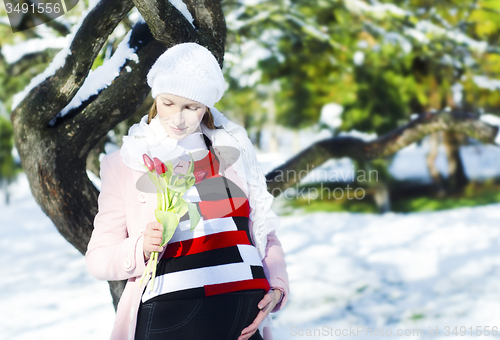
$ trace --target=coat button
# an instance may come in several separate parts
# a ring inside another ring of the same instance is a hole
[[[129,258],[125,258],[123,261],[123,265],[125,269],[130,269],[132,264],[130,259]]]
[[[146,202],[146,194],[143,192],[141,192],[138,196],[138,200],[143,203]]]

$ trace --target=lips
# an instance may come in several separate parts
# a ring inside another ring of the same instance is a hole
[[[173,131],[177,132],[181,132],[186,128],[180,129],[172,127],[170,127]]]

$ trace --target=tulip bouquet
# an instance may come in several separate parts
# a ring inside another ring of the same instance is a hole
[[[144,165],[147,170],[147,174],[157,189],[157,208],[155,211],[155,216],[158,222],[162,223],[163,229],[162,242],[160,246],[163,247],[172,237],[181,217],[188,211],[190,221],[191,231],[196,227],[201,217],[195,204],[188,202],[182,197],[184,193],[196,183],[200,181],[206,176],[207,172],[203,170],[193,174],[194,162],[192,156],[188,171],[184,174],[173,174],[173,164],[169,161],[165,163],[155,157],[152,160],[147,154],[143,154]],[[152,252],[150,258],[140,281],[142,287],[143,280],[149,278],[151,273],[151,290],[153,289],[158,259],[158,252]]]

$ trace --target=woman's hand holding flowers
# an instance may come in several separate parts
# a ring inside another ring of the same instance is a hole
[[[162,224],[157,221],[147,223],[144,233],[143,252],[145,261],[150,258],[152,252],[162,252],[164,248],[160,246],[162,242],[163,228]]]

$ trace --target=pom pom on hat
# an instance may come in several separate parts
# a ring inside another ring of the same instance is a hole
[[[221,70],[217,61],[211,52],[201,45],[194,43],[183,43],[174,46],[165,51],[157,60],[151,68],[147,76],[147,83],[151,87],[153,99],[163,93],[171,94],[186,98],[203,104],[209,107],[213,107],[215,103],[221,99],[225,89],[225,81]]]

